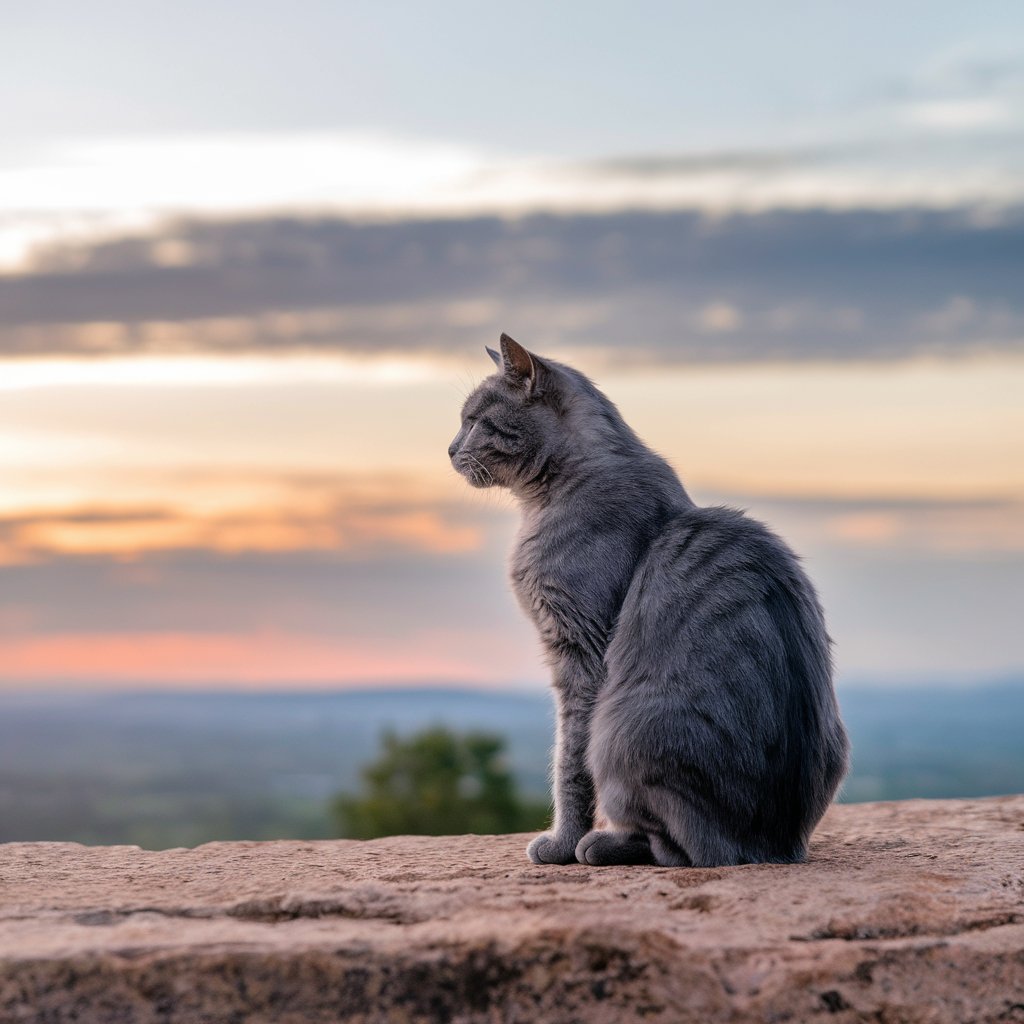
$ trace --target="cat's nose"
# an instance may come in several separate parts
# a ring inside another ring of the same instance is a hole
[[[458,449],[457,441],[453,441],[448,448],[448,454],[450,459],[453,459]]]

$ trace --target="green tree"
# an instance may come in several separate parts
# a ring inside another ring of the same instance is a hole
[[[356,796],[341,793],[332,801],[332,811],[342,836],[365,839],[398,834],[444,835],[468,833],[487,834],[537,830],[547,826],[548,810],[545,804],[523,800],[517,793],[514,781],[504,762],[504,740],[499,736],[473,732],[459,735],[441,727],[434,727],[403,739],[388,731],[382,738],[383,749],[379,758],[362,770],[362,793]]]

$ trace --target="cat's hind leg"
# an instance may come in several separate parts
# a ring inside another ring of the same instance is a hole
[[[691,863],[687,854],[665,832],[659,819],[653,815],[645,799],[646,794],[643,789],[627,784],[621,778],[605,776],[600,798],[601,813],[610,827],[588,832],[576,846],[576,859],[581,863],[594,866],[635,865],[685,866]]]
[[[656,862],[646,832],[610,831],[594,830],[587,833],[576,846],[575,855],[580,863],[595,866],[626,865],[651,865]]]
[[[687,852],[663,833],[650,833],[649,842],[654,864],[663,867],[693,867],[693,862]]]
[[[672,827],[679,816],[678,802],[660,788],[628,781],[628,770],[620,770],[608,753],[613,749],[611,743],[590,750],[591,761],[599,782],[599,804],[602,815],[612,828],[605,830],[594,830],[587,833],[575,847],[578,862],[595,866],[619,864],[654,865],[664,867],[691,867],[697,862],[677,829]]]
[[[675,788],[665,783],[646,787],[645,795],[650,811],[662,824],[657,838],[652,833],[651,842],[658,864],[684,864],[696,867],[711,867],[742,864],[766,858],[751,857],[713,815],[700,811],[691,800],[680,794]]]

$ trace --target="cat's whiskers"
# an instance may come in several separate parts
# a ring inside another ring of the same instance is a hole
[[[470,463],[476,467],[480,474],[482,474],[481,479],[489,486],[493,484],[494,480],[493,476],[487,467],[475,456],[470,453],[465,453],[465,457]]]

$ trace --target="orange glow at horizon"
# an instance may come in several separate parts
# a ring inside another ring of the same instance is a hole
[[[152,553],[198,549],[221,555],[310,551],[361,552],[401,551],[440,554],[460,554],[480,549],[484,534],[478,525],[449,521],[443,508],[328,508],[316,513],[300,509],[241,510],[216,516],[191,515],[173,510],[124,509],[70,509],[61,514],[29,511],[5,520],[0,516],[0,565],[27,563],[43,557],[76,556],[107,556],[128,560]]]
[[[7,683],[33,683],[46,688],[97,683],[132,687],[142,682],[193,685],[258,686],[287,684],[325,686],[381,682],[470,683],[511,684],[537,675],[536,658],[506,641],[500,628],[479,637],[472,643],[439,630],[403,638],[401,646],[391,640],[352,642],[308,635],[267,632],[249,634],[180,632],[123,634],[65,633],[30,636],[4,641],[0,690]],[[501,665],[500,669],[481,670],[481,665]]]

